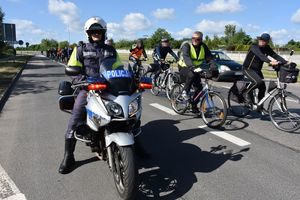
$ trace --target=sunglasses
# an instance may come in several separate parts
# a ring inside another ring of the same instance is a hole
[[[100,31],[89,31],[88,33],[92,35],[97,35],[95,34],[101,35],[103,33]]]
[[[200,37],[192,37],[193,40],[197,41],[201,41],[203,39]]]

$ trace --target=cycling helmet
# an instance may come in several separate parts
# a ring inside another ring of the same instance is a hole
[[[267,33],[263,33],[261,36],[257,37],[259,39],[257,40],[262,40],[266,42],[269,42],[271,40],[271,36]]]
[[[167,38],[163,38],[162,37],[161,42],[169,42],[169,39]]]

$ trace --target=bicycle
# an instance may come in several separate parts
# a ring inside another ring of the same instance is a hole
[[[244,86],[244,88],[240,88],[241,93],[237,94],[236,92],[235,83],[230,89],[228,95],[228,105],[231,111],[235,116],[240,117],[244,117],[254,110],[260,111],[261,110],[264,114],[268,114],[274,126],[280,130],[288,132],[294,132],[300,128],[300,98],[290,92],[286,91],[287,83],[292,83],[297,82],[297,78],[299,70],[295,68],[296,66],[294,63],[295,72],[291,72],[291,74],[287,76],[283,69],[286,69],[287,65],[279,64],[275,70],[277,75],[276,82],[271,80],[269,86],[267,94],[259,102],[256,93],[257,89],[250,94],[250,97],[254,100],[249,102],[244,99],[243,95],[249,86],[251,82],[247,80],[242,80],[241,82]],[[269,99],[270,99],[267,110],[263,107],[264,103]]]
[[[137,59],[133,60],[130,59],[130,61],[134,62],[133,63],[132,67],[135,77],[139,78],[145,75],[146,71],[145,67],[142,65],[142,61],[147,61],[147,59],[145,58],[141,59]]]
[[[173,83],[174,85],[173,78],[173,68],[169,66],[177,61],[175,60],[168,60],[164,62],[166,63],[160,65],[161,67],[158,77],[155,79],[154,77],[156,73],[154,71],[150,76],[153,81],[153,88],[151,89],[151,93],[156,96],[163,90],[165,90],[166,95],[169,100],[170,100],[170,93]]]
[[[222,96],[217,92],[213,91],[213,87],[209,84],[207,71],[203,71],[198,72],[205,76],[204,86],[202,90],[196,95],[194,99],[190,98],[189,100],[185,100],[182,96],[184,85],[183,80],[179,79],[173,86],[171,92],[171,105],[174,111],[179,114],[184,114],[189,108],[191,111],[192,103],[196,101],[200,98],[200,111],[202,119],[207,126],[211,128],[218,128],[222,126],[225,122],[227,117],[227,105],[223,96]]]

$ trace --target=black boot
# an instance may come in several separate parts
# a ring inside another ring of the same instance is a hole
[[[192,113],[197,114],[195,115],[200,115],[200,112],[197,106],[198,105],[193,103],[192,106]]]
[[[144,158],[146,159],[151,158],[151,154],[146,151],[141,142],[140,136],[136,136],[138,137],[135,137],[135,141],[134,145],[135,147],[135,151],[136,155],[140,157],[140,158]]]
[[[74,138],[70,138],[72,139],[66,139],[65,142],[65,151],[64,158],[59,168],[59,173],[64,174],[70,173],[72,170],[75,164],[75,160],[73,152],[74,152],[76,143],[76,139]]]

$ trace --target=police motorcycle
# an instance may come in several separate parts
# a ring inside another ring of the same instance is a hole
[[[86,110],[87,114],[86,123],[86,137],[81,138],[77,131],[74,134],[76,139],[90,145],[92,140],[88,139],[98,134],[100,142],[100,148],[99,155],[102,160],[106,160],[113,175],[116,188],[119,194],[122,199],[133,199],[136,193],[137,185],[137,168],[135,164],[134,149],[134,134],[140,134],[133,131],[140,119],[142,114],[141,95],[144,90],[153,88],[151,79],[142,77],[137,83],[130,65],[126,67],[120,63],[116,65],[116,59],[110,58],[103,60],[100,64],[100,77],[89,77],[84,80],[79,81],[73,84],[65,81],[60,83],[59,94],[60,92],[59,104],[61,111],[70,112],[76,97],[76,93],[80,87],[84,87],[88,90]],[[75,76],[80,73],[78,69],[67,67],[66,74],[70,76]],[[104,133],[99,131],[105,129]]]

